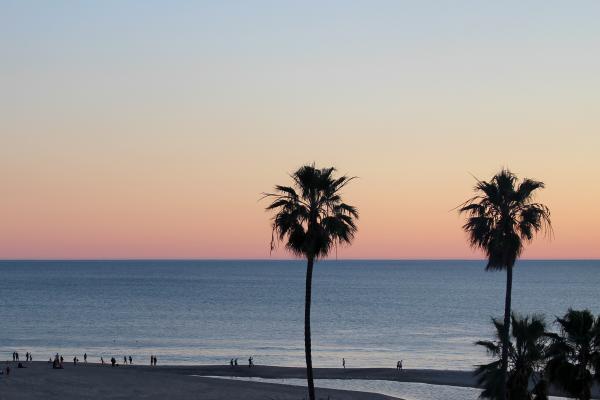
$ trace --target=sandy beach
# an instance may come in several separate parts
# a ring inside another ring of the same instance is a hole
[[[159,399],[165,398],[176,399],[230,399],[234,398],[257,399],[299,400],[305,398],[305,388],[285,385],[204,378],[198,376],[230,376],[272,378],[276,379],[293,378],[305,379],[305,370],[299,367],[257,366],[251,369],[246,366],[162,366],[152,367],[143,365],[123,366],[114,367],[92,363],[73,365],[67,362],[63,370],[55,370],[46,362],[25,363],[26,369],[16,369],[16,363],[11,363],[11,373],[9,377],[0,376],[0,399],[34,399],[42,397],[49,398],[78,399],[121,399],[128,398]],[[471,373],[467,371],[406,370],[399,373],[395,369],[385,368],[344,369],[338,368],[315,368],[315,379],[356,379],[389,380],[472,387],[475,383]],[[361,400],[376,400],[393,399],[379,394],[321,389],[317,389],[318,398]]]
[[[144,365],[122,366],[113,367],[94,363],[73,365],[67,362],[63,370],[55,370],[46,362],[36,362],[24,363],[27,368],[18,370],[12,361],[10,376],[0,375],[0,400],[21,399],[25,400],[42,398],[57,399],[122,399],[129,398],[152,399],[201,399],[214,400],[242,398],[251,400],[255,399],[300,400],[306,397],[305,389],[297,386],[207,378],[202,376],[220,376],[257,377],[270,379],[305,378],[304,369],[299,367],[257,366],[251,369],[246,366],[235,367],[215,365],[197,366],[162,366],[152,367]],[[315,379],[354,379],[383,380],[467,387],[476,387],[476,383],[470,371],[434,370],[430,369],[412,369],[399,372],[391,368],[315,368]],[[388,400],[394,398],[380,394],[326,389],[317,389],[317,398],[360,400]],[[598,390],[594,394],[598,399]]]
[[[46,362],[36,362],[26,363],[26,369],[16,369],[16,363],[10,362],[11,370],[10,376],[0,375],[0,400],[11,400],[16,399],[31,400],[43,398],[50,399],[171,399],[180,400],[195,399],[218,400],[242,399],[255,400],[275,399],[280,400],[300,400],[306,397],[306,389],[294,386],[194,377],[191,373],[211,375],[225,375],[220,367],[172,367],[126,366],[112,367],[108,365],[91,364],[67,365],[61,370],[55,370]],[[321,399],[378,400],[392,400],[392,397],[369,393],[323,389],[317,389],[317,397]],[[282,370],[281,376],[285,376],[285,370],[277,367],[258,367],[252,370],[258,373],[268,372],[269,376],[278,376],[277,370]],[[302,368],[295,368],[300,372]],[[242,367],[237,368],[242,372]]]

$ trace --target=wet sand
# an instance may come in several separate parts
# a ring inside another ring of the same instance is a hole
[[[314,379],[355,379],[384,380],[421,383],[467,387],[476,387],[476,381],[471,371],[434,370],[428,369],[414,369],[398,371],[392,368],[314,368]],[[180,374],[207,376],[230,376],[270,378],[274,379],[297,378],[301,379],[306,377],[304,368],[296,367],[262,366],[250,367],[241,365],[236,367],[224,366],[166,366],[161,368]]]

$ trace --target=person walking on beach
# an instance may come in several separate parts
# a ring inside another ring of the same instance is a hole
[[[100,361],[101,359],[101,365],[104,365],[105,363],[103,358],[102,355]]]
[[[151,364],[149,365],[153,366],[154,362],[154,357],[155,356],[151,355]]]
[[[238,366],[238,361],[237,357],[234,361],[234,365],[237,366]]]
[[[248,361],[249,363],[249,368],[252,368],[253,366],[253,357],[251,357],[253,356],[249,357]]]
[[[345,369],[346,365],[345,358],[343,358],[342,361],[343,368]]]
[[[87,353],[84,353],[84,364],[88,363],[87,362]]]
[[[129,364],[132,365],[133,364],[132,360],[132,356],[129,356]]]
[[[124,361],[124,365],[127,365],[127,357],[125,356],[123,357]]]
[[[403,369],[403,361],[401,360],[397,362],[397,369],[398,371],[402,371]]]
[[[230,361],[230,366],[233,367],[234,366],[234,362],[233,357]]]

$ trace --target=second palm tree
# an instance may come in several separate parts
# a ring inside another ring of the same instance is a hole
[[[301,167],[291,175],[293,182],[292,186],[275,185],[275,193],[265,193],[265,197],[273,199],[271,203],[266,209],[276,211],[272,221],[272,232],[271,250],[278,241],[285,243],[285,247],[294,255],[307,258],[305,297],[305,354],[306,358],[308,391],[310,400],[315,400],[315,393],[312,367],[311,344],[310,315],[313,267],[316,260],[327,256],[337,244],[350,244],[356,231],[355,221],[359,216],[356,208],[343,202],[341,196],[341,190],[353,179],[345,176],[334,178],[335,168],[317,169],[314,164]]]
[[[486,270],[506,270],[507,276],[506,285],[501,364],[501,378],[504,383],[500,388],[499,399],[506,399],[506,382],[507,376],[513,268],[516,261],[521,254],[524,246],[524,242],[530,242],[536,233],[542,230],[551,230],[550,213],[548,207],[533,200],[534,193],[538,190],[543,188],[545,183],[525,178],[521,183],[517,183],[517,177],[507,169],[503,169],[489,181],[478,181],[475,187],[476,195],[464,203],[459,209],[460,213],[465,213],[468,217],[463,229],[467,232],[471,245],[484,251],[488,259]]]

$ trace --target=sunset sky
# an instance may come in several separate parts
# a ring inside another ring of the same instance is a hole
[[[360,208],[359,232],[353,246],[339,250],[340,258],[476,258],[482,255],[469,249],[461,228],[463,220],[453,208],[472,195],[474,176],[486,180],[503,167],[547,183],[537,198],[551,208],[555,234],[551,241],[541,236],[525,253],[526,258],[600,258],[600,1],[534,1],[344,2],[120,2],[2,1],[0,11],[0,258],[288,258],[282,250],[269,255],[270,222],[259,193],[289,182],[288,173],[305,163],[337,167],[340,172],[361,177],[346,188],[345,199]]]

